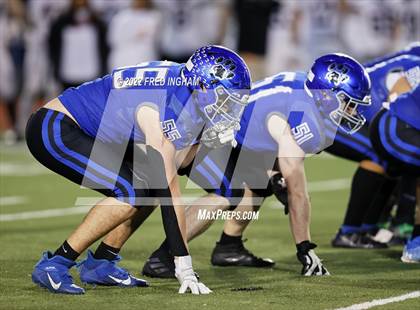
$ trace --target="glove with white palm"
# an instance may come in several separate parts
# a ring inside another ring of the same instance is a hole
[[[305,276],[317,276],[330,275],[327,269],[323,266],[321,261],[315,253],[313,249],[317,247],[317,245],[308,241],[304,241],[296,245],[297,251],[297,256],[298,260],[302,263],[303,267],[302,268],[301,274]]]
[[[193,271],[192,262],[191,256],[185,256],[175,257],[175,275],[181,285],[180,289],[179,289],[178,293],[183,294],[187,292],[187,291],[191,291],[191,293],[196,295],[201,294],[208,294],[212,292],[209,288],[204,285],[203,283],[199,282],[198,275]]]

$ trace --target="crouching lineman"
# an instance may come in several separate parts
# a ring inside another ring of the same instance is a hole
[[[392,175],[409,175],[417,178],[417,195],[415,223],[411,238],[404,248],[403,254],[401,258],[402,262],[420,262],[420,86],[417,86],[414,90],[399,97],[395,101],[391,103],[389,109],[384,109],[379,112],[372,122],[370,137],[372,144],[375,149],[389,164],[387,171]]]
[[[247,66],[237,54],[225,48],[217,46],[207,46],[197,50],[186,64],[157,61],[114,70],[112,74],[64,91],[59,97],[49,102],[31,116],[26,129],[26,139],[30,151],[36,159],[46,167],[72,181],[98,191],[107,197],[92,208],[79,226],[54,253],[45,252],[35,267],[32,276],[33,282],[54,293],[83,294],[84,289],[75,284],[69,272],[79,255],[97,240],[109,234],[99,246],[95,253],[88,251],[87,259],[78,264],[82,283],[123,287],[148,286],[147,282],[133,276],[117,264],[120,258],[118,252],[131,233],[119,234],[124,227],[139,225],[138,218],[143,218],[154,208],[144,208],[156,204],[155,197],[160,200],[164,228],[171,251],[175,257],[176,274],[181,286],[178,293],[208,294],[212,291],[201,283],[194,272],[186,241],[184,210],[176,170],[193,159],[200,139],[211,147],[234,141],[234,130],[238,129],[239,119],[247,102],[250,86],[250,78]],[[119,236],[118,243],[111,237],[115,234]]]
[[[361,248],[370,249],[387,247],[386,243],[378,242],[379,238],[374,236],[378,230],[377,225],[383,208],[393,190],[396,180],[386,174],[386,161],[378,155],[369,140],[369,125],[375,116],[381,109],[384,103],[390,102],[403,93],[407,92],[416,87],[419,82],[420,68],[419,48],[414,46],[399,52],[392,56],[387,56],[370,63],[366,68],[372,83],[372,89],[371,93],[372,105],[366,108],[363,114],[366,119],[366,124],[356,133],[350,136],[339,128],[333,145],[326,149],[326,151],[339,157],[358,162],[359,166],[356,171],[353,178],[348,206],[344,220],[338,232],[332,241],[332,246],[347,248]],[[406,184],[411,182],[411,178],[405,176],[401,181],[404,186],[402,196],[409,197],[413,195]],[[410,198],[406,203],[410,207]]]
[[[297,257],[303,266],[302,274],[306,276],[315,275],[324,275],[329,274],[313,250],[316,246],[311,240],[309,228],[310,220],[310,207],[303,164],[305,155],[319,152],[332,143],[338,126],[349,132],[355,132],[363,125],[364,119],[357,111],[358,107],[369,105],[370,81],[368,74],[360,64],[352,58],[342,54],[330,54],[319,58],[315,61],[309,73],[299,72],[284,72],[255,83],[251,91],[250,104],[246,107],[241,120],[241,128],[236,137],[241,149],[235,148],[230,155],[212,156],[219,151],[209,153],[190,173],[190,178],[204,188],[209,188],[222,184],[220,188],[200,200],[220,198],[219,202],[207,208],[211,210],[228,208],[233,204],[228,201],[237,185],[246,183],[245,198],[249,198],[253,201],[252,205],[257,208],[264,198],[274,193],[281,201],[286,202],[290,211],[290,224],[297,250]],[[261,267],[275,265],[271,260],[257,258],[242,245],[242,234],[249,221],[231,219],[225,225],[225,229],[213,252],[211,261],[213,265],[226,266],[248,266]],[[174,277],[174,267],[167,240],[150,256],[143,269],[143,273],[149,276],[162,277]],[[212,221],[198,220],[198,214],[204,207],[198,204],[186,210],[188,225],[187,233],[189,241],[202,232],[210,225]],[[242,201],[235,210],[246,210],[248,202]]]

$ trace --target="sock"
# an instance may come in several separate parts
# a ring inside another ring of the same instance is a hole
[[[97,259],[115,260],[117,257],[120,250],[119,248],[115,248],[106,244],[103,242],[102,241],[94,253],[94,257]]]
[[[237,244],[242,243],[242,235],[240,236],[232,236],[228,235],[223,232],[220,238],[219,244],[225,245],[230,244]]]
[[[416,224],[415,226],[414,224],[414,228],[413,230],[411,239],[413,239],[420,236],[420,224]]]
[[[395,224],[397,225],[406,223],[412,225],[414,224],[414,218],[416,202],[416,179],[408,177],[403,177],[401,181],[401,190],[399,198],[397,211],[395,217]]]
[[[375,224],[362,224],[362,227],[361,225],[360,230],[362,233],[371,232],[375,231],[377,229],[377,225]]]
[[[359,167],[356,171],[353,177],[349,202],[344,221],[343,226],[361,226],[363,221],[364,216],[367,210],[374,198],[376,193],[379,191],[382,185],[385,180],[385,176],[381,175]]]
[[[65,240],[61,246],[54,252],[53,256],[59,255],[68,259],[71,260],[75,261],[80,254],[73,249],[68,243],[66,240]]]
[[[357,233],[360,232],[361,228],[360,226],[354,226],[342,225],[340,229],[340,233],[345,234]]]
[[[384,176],[382,185],[374,197],[365,214],[363,218],[363,223],[367,228],[370,227],[376,226],[380,219],[382,211],[388,200],[389,200],[396,185],[396,180],[390,179],[386,179]]]

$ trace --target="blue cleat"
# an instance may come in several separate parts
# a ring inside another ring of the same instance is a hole
[[[69,273],[69,269],[75,265],[75,262],[58,255],[53,256],[51,252],[44,252],[41,258],[35,266],[34,270],[32,273],[32,281],[36,284],[43,288],[45,288],[54,293],[69,294],[84,294],[85,290],[74,283],[72,277]]]
[[[402,258],[401,256],[401,261],[407,263],[420,263],[420,236],[419,236],[407,242],[407,243],[404,248]]]
[[[92,252],[88,251],[87,259],[78,264],[81,282],[96,285],[98,285],[128,287],[145,287],[149,286],[147,281],[135,277],[131,275],[124,269],[116,265],[121,259],[120,255],[114,260],[110,261],[105,259],[95,259]]]

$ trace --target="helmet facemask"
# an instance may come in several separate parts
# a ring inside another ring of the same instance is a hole
[[[325,115],[339,128],[349,134],[353,134],[359,130],[364,125],[366,121],[365,117],[359,112],[360,107],[368,107],[371,103],[370,96],[365,96],[364,100],[360,100],[351,96],[342,90],[337,92],[325,89],[327,90],[314,90],[310,91],[311,96],[313,95],[321,112]]]
[[[202,134],[202,142],[209,147],[215,148],[223,146],[219,140],[219,135],[229,130],[238,131],[240,128],[240,119],[248,100],[248,94],[249,90],[246,90],[246,95],[237,90],[234,92],[229,92],[222,84],[210,90],[203,89],[196,94],[195,98],[200,101],[201,106],[205,103],[203,110],[203,113],[207,122],[207,125]]]
[[[330,119],[338,126],[348,134],[352,134],[356,132],[365,124],[366,120],[364,116],[358,112],[358,106],[369,106],[371,103],[370,96],[366,96],[363,100],[361,100],[354,98],[349,95],[344,91],[340,91],[335,95],[339,105],[338,108],[330,113]]]

